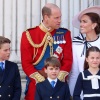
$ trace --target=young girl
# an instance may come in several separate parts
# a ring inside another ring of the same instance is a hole
[[[86,57],[84,65],[84,71],[79,74],[75,87],[73,96],[73,100],[81,100],[80,95],[82,90],[83,92],[83,100],[100,100],[100,52],[99,48],[98,48],[94,46],[93,46],[89,48],[86,53]]]

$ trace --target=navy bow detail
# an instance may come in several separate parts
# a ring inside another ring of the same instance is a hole
[[[84,44],[84,45],[81,56],[82,58],[82,55],[85,55],[87,49],[92,46],[87,40],[86,42],[86,38],[81,34],[78,35],[80,36],[75,37],[73,40],[73,42],[80,44],[80,43]]]

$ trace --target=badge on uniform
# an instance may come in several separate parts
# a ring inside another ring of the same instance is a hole
[[[57,53],[60,54],[61,54],[63,49],[59,46],[58,46],[56,50]]]

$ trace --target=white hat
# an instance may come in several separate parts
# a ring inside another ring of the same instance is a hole
[[[97,13],[100,17],[100,6],[93,6],[91,7],[90,7],[80,12],[74,17],[72,22],[73,26],[79,29],[80,27],[80,18],[86,13],[91,13],[89,12]]]

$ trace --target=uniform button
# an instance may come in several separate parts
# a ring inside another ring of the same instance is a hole
[[[8,86],[9,88],[11,87],[9,86]]]
[[[1,85],[0,87],[1,89]]]
[[[52,96],[50,96],[50,99],[52,99]]]
[[[1,95],[0,95],[1,98],[3,96]]]
[[[58,99],[61,97],[57,96]]]
[[[8,97],[12,96],[10,95],[9,93]]]

